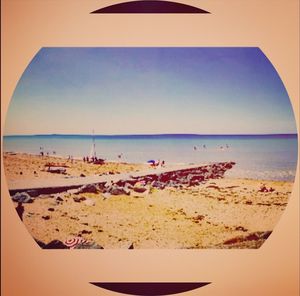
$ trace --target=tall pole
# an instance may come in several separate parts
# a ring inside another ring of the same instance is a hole
[[[93,131],[93,157],[96,157],[96,152],[95,143],[94,132],[94,128]]]

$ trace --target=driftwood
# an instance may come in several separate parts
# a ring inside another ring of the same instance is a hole
[[[45,164],[45,167],[59,167],[68,168],[69,166],[65,163],[59,163],[49,162]]]
[[[62,167],[48,167],[47,171],[51,173],[66,174],[66,168]]]

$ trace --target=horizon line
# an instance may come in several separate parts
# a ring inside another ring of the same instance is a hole
[[[15,134],[3,135],[3,137],[24,136],[106,136],[110,137],[119,136],[265,136],[294,135],[298,135],[297,131],[296,133],[248,133],[246,134],[242,133],[230,134],[232,133],[224,134],[215,134],[217,133],[209,134],[185,133],[162,133],[130,134],[132,133],[126,134],[72,134],[58,133],[36,134]]]

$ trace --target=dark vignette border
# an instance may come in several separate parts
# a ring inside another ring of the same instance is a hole
[[[186,292],[192,290],[200,288],[210,284],[210,282],[91,282],[91,284],[104,289],[120,293],[132,295],[147,296],[157,296],[168,295]]]
[[[137,13],[148,14],[210,14],[210,12],[204,10],[193,6],[171,1],[151,0],[140,0],[134,1],[124,2],[108,6],[91,12],[91,14],[133,14]]]

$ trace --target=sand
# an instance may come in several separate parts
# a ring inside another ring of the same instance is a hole
[[[191,187],[158,189],[153,187],[145,193],[137,193],[132,191],[130,195],[118,195],[105,198],[104,193],[84,193],[77,195],[72,192],[66,192],[50,195],[41,195],[34,199],[34,203],[23,203],[24,211],[22,218],[28,230],[34,238],[45,243],[55,240],[64,241],[71,238],[80,236],[106,249],[127,248],[132,245],[137,249],[151,249],[158,248],[181,249],[222,248],[259,248],[276,225],[286,206],[292,189],[293,182],[255,180],[247,179],[234,179],[226,177],[222,179],[212,179],[200,185]],[[45,162],[51,160],[37,156],[22,154],[10,155],[4,154],[4,165],[8,183],[16,178],[40,178],[42,183],[44,178],[63,178],[60,174],[53,174],[43,171]],[[89,175],[106,173],[110,171],[121,172],[144,170],[147,166],[138,164],[131,164],[109,163],[102,166],[96,166],[78,160],[68,164],[67,173],[76,176],[82,173]],[[273,192],[259,192],[263,185],[268,189],[273,188]],[[65,160],[51,159],[56,162],[67,162]]]
[[[149,166],[146,164],[133,164],[118,162],[107,162],[102,165],[97,165],[79,160],[75,159],[72,161],[63,158],[50,156],[43,156],[43,157],[35,155],[23,153],[4,153],[4,166],[8,187],[11,182],[21,180],[25,180],[29,182],[33,179],[38,179],[42,180],[53,179],[59,180],[68,177],[78,177],[82,174],[86,176],[101,175],[107,173],[115,174],[143,170]],[[66,175],[51,173],[47,172],[47,163],[54,163],[58,165],[66,165]]]

